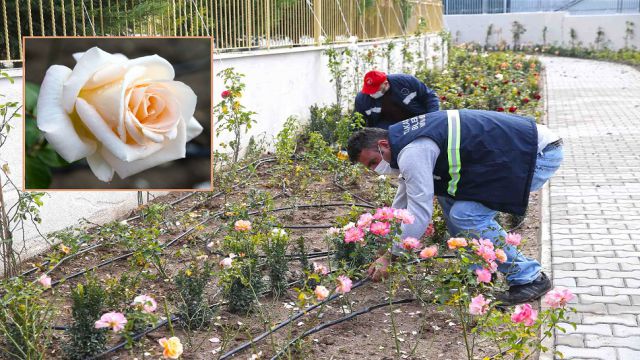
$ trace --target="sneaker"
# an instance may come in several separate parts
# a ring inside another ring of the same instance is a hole
[[[496,300],[500,301],[502,306],[510,306],[533,301],[538,299],[548,292],[552,287],[552,283],[544,272],[541,272],[538,278],[536,278],[533,282],[526,284],[510,286],[508,290],[496,295]]]

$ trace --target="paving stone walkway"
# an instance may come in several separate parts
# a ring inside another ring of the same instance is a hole
[[[573,320],[577,323],[577,331],[567,325],[567,334],[557,333],[554,346],[570,359],[640,360],[640,72],[628,66],[609,63],[567,58],[543,57],[542,61],[546,69],[546,94],[549,126],[564,138],[565,158],[563,165],[556,176],[551,179],[549,189],[550,220],[551,264],[554,284],[568,287],[578,296],[574,304],[578,311]]]

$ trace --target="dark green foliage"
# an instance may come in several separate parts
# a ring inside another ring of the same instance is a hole
[[[273,229],[270,235],[263,244],[263,250],[266,256],[266,264],[269,271],[270,286],[272,293],[275,297],[279,297],[285,293],[288,287],[287,284],[288,262],[286,256],[286,251],[288,243],[288,236],[283,229]]]
[[[317,132],[321,134],[326,142],[330,144],[334,143],[337,141],[335,132],[339,121],[342,116],[342,109],[340,105],[335,104],[330,106],[324,107],[313,105],[310,108],[310,120],[308,128],[308,132]]]
[[[79,360],[88,358],[105,350],[106,338],[106,329],[95,329],[95,323],[100,317],[104,309],[105,292],[101,285],[94,279],[89,279],[85,285],[79,284],[71,292],[72,302],[72,311],[73,323],[66,332],[70,339],[68,343],[63,347],[67,358],[73,360]]]
[[[264,284],[261,278],[261,274],[257,270],[258,268],[256,260],[247,258],[239,259],[235,258],[238,264],[234,266],[234,275],[226,284],[224,293],[224,297],[228,302],[228,310],[233,313],[245,314],[251,312],[257,304],[257,297],[264,287]]]
[[[196,264],[192,264],[186,269],[179,272],[174,279],[177,289],[176,304],[180,318],[180,324],[186,329],[190,331],[202,329],[209,324],[214,315],[215,310],[210,308],[208,300],[205,293],[205,289],[212,275],[212,265],[207,262],[201,267]]]

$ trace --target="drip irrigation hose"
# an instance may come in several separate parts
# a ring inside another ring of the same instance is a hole
[[[272,327],[267,331],[233,349],[229,351],[220,357],[219,360],[227,359],[236,354],[242,351],[282,328],[290,323],[303,316],[309,312],[341,296],[341,293],[336,293],[326,299],[299,312],[273,327]],[[365,278],[353,284],[351,290],[357,288],[371,280],[369,278]]]
[[[375,204],[349,191],[348,189],[338,182],[337,177],[337,173],[333,176],[333,181],[334,185],[341,189],[343,191],[347,192],[356,199],[357,199],[371,206],[375,207]]]
[[[414,298],[410,298],[406,299],[398,300],[390,302],[385,302],[370,306],[351,313],[351,314],[316,326],[306,331],[285,345],[276,355],[271,358],[271,360],[276,360],[286,353],[287,349],[303,338],[327,328],[352,319],[358,316],[386,306],[411,303],[417,299]]]

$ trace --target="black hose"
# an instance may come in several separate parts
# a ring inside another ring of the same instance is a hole
[[[370,306],[351,313],[351,314],[316,326],[306,331],[302,334],[298,336],[285,345],[276,355],[271,358],[271,360],[275,360],[282,356],[290,346],[294,345],[298,341],[305,337],[318,332],[324,329],[341,323],[363,314],[368,313],[379,308],[392,305],[410,303],[416,300],[415,298],[410,298],[389,302],[385,302]]]

